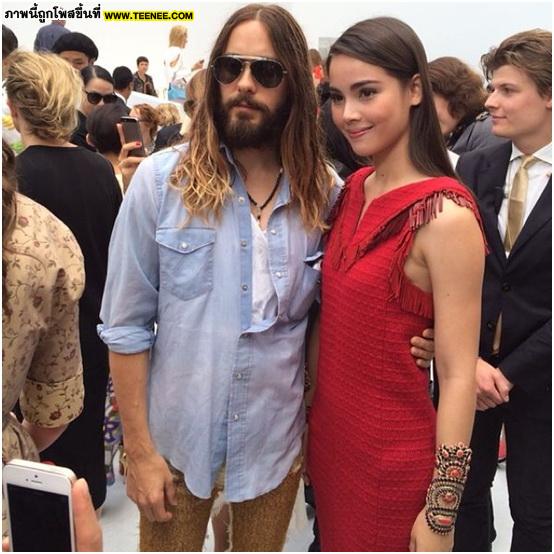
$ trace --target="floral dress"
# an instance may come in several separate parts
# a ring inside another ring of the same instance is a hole
[[[81,413],[83,401],[82,361],[79,343],[78,302],[84,287],[84,267],[81,251],[70,230],[45,208],[24,196],[17,194],[17,214],[15,227],[3,250],[5,266],[5,295],[3,310],[2,347],[3,383],[2,400],[2,459],[3,465],[15,457],[39,461],[38,451],[31,438],[11,412],[19,399],[22,414],[28,421],[43,427],[58,427],[70,422]],[[3,534],[5,529],[5,518],[3,513]]]

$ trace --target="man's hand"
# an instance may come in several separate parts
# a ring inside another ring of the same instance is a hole
[[[424,368],[428,368],[435,354],[434,335],[434,329],[430,328],[424,330],[421,336],[412,337],[410,341],[411,347],[410,352],[415,359],[418,366]]]
[[[509,393],[513,387],[513,384],[507,380],[500,370],[489,364],[480,358],[477,359],[476,373],[477,399],[476,406],[477,410],[484,411],[509,401]]]
[[[166,522],[172,518],[172,514],[169,510],[169,505],[176,506],[176,492],[173,477],[164,458],[155,452],[133,456],[127,451],[128,468],[127,479],[127,496],[135,502],[143,515],[150,521]]]

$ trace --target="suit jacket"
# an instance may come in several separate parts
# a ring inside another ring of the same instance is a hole
[[[498,214],[502,202],[507,171],[510,159],[512,146],[510,142],[461,155],[456,169],[464,183],[472,189],[477,198],[490,251],[486,261],[483,289],[482,314],[480,341],[480,356],[486,361],[499,368],[514,385],[509,401],[522,401],[545,414],[549,410],[548,397],[551,405],[552,355],[551,287],[552,283],[552,229],[551,225],[552,207],[551,179],[525,223],[507,259],[498,228]],[[500,313],[502,313],[502,329],[500,351],[496,357],[491,353],[496,325]]]

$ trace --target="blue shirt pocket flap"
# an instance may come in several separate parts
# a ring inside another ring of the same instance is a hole
[[[185,254],[193,252],[201,248],[209,245],[215,243],[216,232],[214,229],[206,228],[197,228],[186,227],[182,228],[161,228],[156,231],[156,242],[174,251]]]

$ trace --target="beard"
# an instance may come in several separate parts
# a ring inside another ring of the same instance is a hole
[[[260,148],[278,143],[289,116],[290,107],[288,102],[283,102],[275,111],[271,111],[267,106],[252,99],[249,94],[242,93],[220,106],[215,115],[217,129],[223,142],[231,149],[252,148]],[[240,104],[245,105],[258,111],[262,117],[256,122],[252,121],[248,114],[231,115],[231,109]]]

